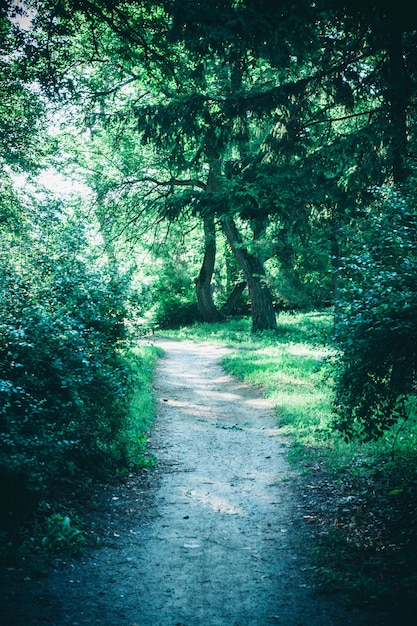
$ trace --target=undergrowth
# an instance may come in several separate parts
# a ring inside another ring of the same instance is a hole
[[[80,554],[87,543],[88,528],[84,522],[84,512],[88,518],[89,499],[95,488],[97,482],[121,476],[130,471],[152,465],[155,459],[147,454],[147,434],[155,415],[155,400],[152,385],[154,371],[158,357],[164,353],[161,349],[149,344],[139,344],[123,356],[131,377],[132,392],[130,396],[130,405],[119,430],[115,434],[109,452],[108,462],[100,467],[100,471],[96,476],[93,468],[72,466],[72,471],[57,478],[56,483],[34,497],[23,501],[23,496],[31,497],[30,493],[13,492],[5,491],[8,498],[2,502],[3,508],[0,520],[0,562],[9,563],[22,558],[42,562],[59,554],[68,557]],[[22,503],[16,499],[22,495]]]

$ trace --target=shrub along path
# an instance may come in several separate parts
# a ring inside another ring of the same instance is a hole
[[[104,545],[99,550],[88,549],[80,560],[58,564],[45,578],[19,579],[19,571],[12,572],[3,589],[3,622],[6,626],[52,624],[58,626],[88,624],[107,626],[234,626],[281,624],[285,626],[369,625],[390,623],[382,615],[366,614],[345,605],[340,598],[321,595],[316,591],[314,574],[308,556],[312,541],[306,521],[302,485],[305,480],[291,468],[286,459],[287,445],[278,432],[273,408],[257,391],[227,376],[217,361],[226,350],[209,344],[155,340],[167,353],[161,361],[155,386],[158,400],[158,416],[152,436],[152,449],[159,459],[156,467],[138,475],[130,474],[121,484],[106,487],[100,498],[96,518]]]

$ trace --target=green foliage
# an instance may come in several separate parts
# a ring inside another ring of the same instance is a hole
[[[97,197],[99,223],[111,253],[116,234],[143,243],[149,233],[161,242],[161,222],[178,223],[178,231],[193,228],[195,216],[233,217],[241,230],[238,244],[259,259],[267,259],[268,284],[275,289],[275,304],[281,309],[326,306],[339,286],[337,265],[342,255],[344,289],[337,313],[336,419],[332,414],[333,351],[326,342],[331,316],[281,316],[278,332],[249,335],[247,320],[235,320],[226,326],[195,326],[178,334],[222,341],[245,350],[226,357],[225,364],[233,374],[265,388],[277,407],[281,429],[295,438],[295,452],[307,465],[311,449],[325,447],[335,467],[351,466],[351,475],[377,491],[378,479],[366,484],[372,470],[391,451],[406,456],[416,440],[415,378],[417,369],[416,230],[415,200],[385,190],[376,201],[370,200],[370,187],[407,179],[407,153],[415,149],[416,22],[411,13],[391,3],[337,3],[236,0],[143,2],[26,0],[35,17],[29,30],[8,20],[4,1],[0,13],[0,329],[0,470],[2,503],[21,514],[26,503],[45,497],[54,487],[117,464],[133,466],[142,463],[152,406],[150,353],[126,350],[126,285],[114,269],[97,260],[80,223],[58,211],[17,202],[5,172],[38,169],[44,157],[44,114],[55,101],[61,106],[51,125],[63,125],[58,162],[77,163]],[[147,315],[167,328],[197,320],[194,296],[195,260],[182,265],[177,256],[179,234],[163,251],[152,281],[147,282]],[[42,534],[48,550],[79,539],[68,517],[53,515]],[[388,500],[414,494],[408,484],[393,481],[387,489]],[[221,268],[218,305],[231,289]],[[360,434],[361,443],[343,443],[331,429],[335,424],[349,440]],[[329,548],[345,554],[346,543],[331,534]],[[204,256],[195,239],[186,245]],[[21,4],[6,8],[19,13]],[[73,106],[62,112],[63,101]]]
[[[417,366],[417,257],[416,250],[417,236],[415,207],[411,199],[396,191],[385,189],[379,192],[360,230],[356,227],[355,239],[355,253],[344,262],[345,287],[343,293],[343,303],[337,313],[336,335],[340,348],[335,404],[337,409],[336,426],[348,437],[356,435],[369,439],[377,438],[399,420],[406,420],[413,409],[410,404],[410,394],[414,394]]]
[[[181,244],[177,243],[177,248],[171,252],[172,256],[165,257],[158,265],[158,272],[147,291],[148,305],[148,315],[163,328],[176,328],[183,325],[191,324],[198,319],[199,315],[195,295],[195,285],[190,275],[194,268],[189,254],[184,254]],[[170,254],[169,248],[165,253]]]
[[[126,462],[126,448],[122,436],[134,391],[134,374],[132,363],[125,357],[126,345],[125,304],[127,291],[125,282],[109,267],[93,257],[99,251],[89,244],[83,223],[67,215],[58,206],[36,206],[36,221],[31,216],[31,208],[21,207],[21,224],[13,230],[4,227],[0,244],[0,280],[2,287],[0,298],[0,473],[5,486],[4,511],[21,512],[25,501],[35,502],[48,497],[51,492],[81,477],[83,471],[93,475],[104,471],[114,464]]]
[[[21,37],[6,17],[0,11],[0,170],[2,174],[5,165],[14,169],[37,170],[44,156],[44,143],[37,133],[40,129],[44,118],[45,108],[39,93],[31,82],[33,75],[26,64],[26,59],[16,52],[22,44]]]
[[[130,414],[125,420],[117,440],[123,445],[123,457],[127,466],[133,468],[152,465],[153,461],[152,457],[147,456],[147,433],[155,416],[155,398],[153,388],[153,374],[157,360],[164,353],[161,349],[153,345],[139,344],[131,350],[129,357],[134,384],[133,392],[130,401]]]
[[[80,527],[80,523],[76,516],[72,517],[58,513],[55,513],[46,518],[44,522],[33,529],[32,543],[31,548],[43,555],[50,557],[59,553],[63,553],[67,556],[75,556],[81,553],[86,544],[86,539],[85,535]]]
[[[333,293],[330,249],[358,202],[365,201],[370,184],[380,184],[390,176],[398,142],[391,141],[409,102],[408,97],[395,98],[393,92],[408,93],[408,79],[415,80],[414,36],[403,37],[404,77],[394,78],[390,27],[376,12],[354,5],[326,9],[305,0],[272,7],[271,2],[207,2],[204,7],[191,2],[119,3],[114,11],[112,3],[98,2],[85,6],[72,0],[55,7],[54,2],[32,2],[38,11],[30,48],[42,84],[47,86],[50,98],[73,99],[87,149],[65,143],[97,194],[110,241],[117,233],[136,240],[159,223],[179,220],[186,231],[191,214],[232,215],[256,235],[250,242],[242,235],[245,245],[264,260],[270,252],[268,285],[275,290],[276,307],[287,309],[329,306]],[[168,284],[173,297],[167,297],[166,279],[161,278],[154,292],[161,304],[154,316],[165,326],[195,320],[187,286],[180,280]],[[252,298],[251,306],[265,309]]]

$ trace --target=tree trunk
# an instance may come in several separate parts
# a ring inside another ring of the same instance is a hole
[[[235,285],[226,302],[221,309],[221,313],[225,316],[227,316],[231,314],[239,299],[245,289],[247,285],[246,281],[242,281]]]
[[[211,280],[214,271],[216,255],[216,238],[214,216],[213,214],[207,214],[203,216],[204,224],[204,231],[205,251],[202,266],[196,281],[196,290],[198,306],[202,321],[211,323],[221,321],[222,316],[215,306],[213,301]]]
[[[242,239],[232,218],[230,217],[222,217],[222,226],[233,253],[242,269],[247,283],[251,302],[252,326],[252,332],[277,329],[277,324],[270,291],[266,283],[266,278],[263,265],[258,257],[249,253],[244,246]]]
[[[336,310],[341,300],[340,273],[340,265],[341,263],[340,258],[341,254],[340,249],[340,219],[338,216],[338,207],[337,205],[331,209],[330,232],[330,251],[331,259],[332,277],[333,297]]]

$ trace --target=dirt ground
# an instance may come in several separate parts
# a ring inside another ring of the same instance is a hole
[[[136,475],[130,474],[123,483],[104,489],[99,499],[97,523],[103,546],[98,549],[88,549],[80,559],[65,563],[59,562],[46,577],[27,577],[12,568],[3,584],[1,626],[69,625],[124,626],[264,626],[276,624],[284,626],[351,626],[391,624],[381,615],[370,615],[345,605],[340,598],[318,593],[309,555],[312,541],[305,519],[306,504],[302,496],[302,480],[286,460],[289,444],[279,436],[274,409],[257,391],[227,376],[218,362],[225,349],[205,344],[155,340],[167,352],[160,364],[155,387],[158,401],[158,416],[151,438],[151,447],[158,460],[154,468]]]

